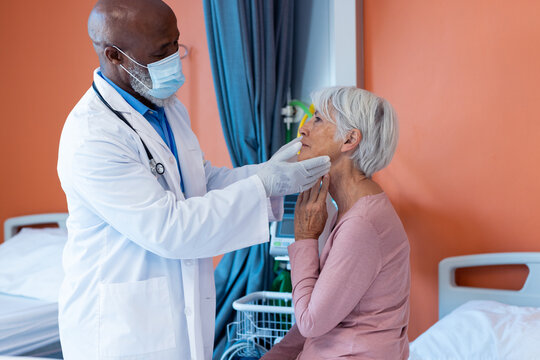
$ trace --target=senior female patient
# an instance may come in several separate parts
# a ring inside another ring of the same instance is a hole
[[[296,323],[286,336],[265,355],[262,359],[298,359],[307,360],[344,358],[353,359],[406,359],[409,351],[407,333],[409,310],[410,273],[409,266],[409,244],[401,222],[382,188],[372,179],[372,175],[389,164],[396,149],[398,134],[397,118],[391,105],[385,100],[367,91],[351,87],[326,88],[312,95],[317,111],[312,119],[300,131],[303,136],[299,160],[327,154],[332,163],[330,173],[323,178],[322,183],[299,195],[295,215],[295,241],[288,249],[290,257],[294,307]],[[325,201],[328,191],[338,206],[337,219],[331,219],[332,230],[319,258],[317,240],[324,228],[327,217]]]

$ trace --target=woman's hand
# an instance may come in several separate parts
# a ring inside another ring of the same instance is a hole
[[[295,224],[295,240],[310,239],[318,239],[324,229],[328,215],[326,207],[326,201],[329,185],[329,175],[325,175],[322,179],[322,185],[318,182],[310,189],[301,193],[298,197],[295,209],[294,226]]]

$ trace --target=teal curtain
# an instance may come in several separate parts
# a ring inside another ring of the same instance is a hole
[[[281,116],[281,108],[286,105],[287,93],[291,82],[294,2],[290,0],[203,0],[209,50],[217,100],[223,131],[233,165],[239,166],[266,161],[284,142],[285,132]],[[269,244],[263,244],[224,255],[215,272],[217,297],[216,336],[215,341],[214,359],[219,359],[227,345],[226,325],[235,320],[231,302],[250,292],[269,289],[272,279],[272,268],[273,262],[268,253]]]

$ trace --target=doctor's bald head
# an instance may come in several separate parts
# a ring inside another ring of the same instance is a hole
[[[93,43],[96,48],[102,48],[110,44],[114,44],[120,47],[128,47],[143,40],[142,38],[156,32],[161,32],[166,31],[168,26],[174,25],[176,28],[176,18],[173,12],[167,4],[160,0],[99,0],[92,10],[88,22],[88,33]]]
[[[101,73],[129,93],[141,93],[145,89],[152,87],[146,66],[151,63],[156,62],[178,51],[178,42],[179,34],[176,17],[171,8],[161,0],[99,0],[91,11],[88,21],[88,33],[99,58]]]

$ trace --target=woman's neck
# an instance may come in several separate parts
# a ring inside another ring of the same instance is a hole
[[[330,179],[329,192],[332,197],[338,206],[338,220],[361,198],[367,195],[373,195],[383,192],[382,188],[375,182],[365,176],[362,172],[355,168],[351,160],[347,158],[333,163],[330,172]]]

